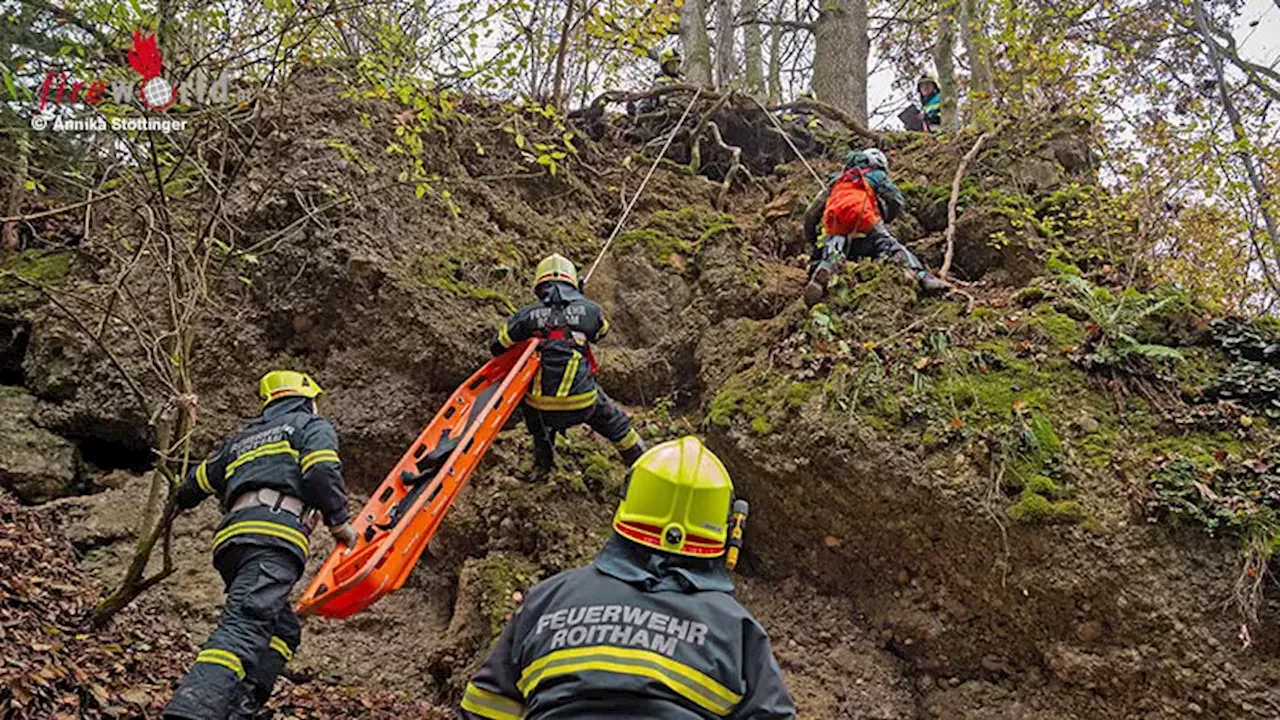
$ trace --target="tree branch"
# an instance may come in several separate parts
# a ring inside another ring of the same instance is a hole
[[[1280,250],[1280,229],[1270,210],[1270,194],[1255,164],[1255,159],[1248,149],[1250,143],[1244,133],[1243,120],[1227,89],[1224,66],[1216,43],[1212,42],[1210,26],[1206,18],[1202,0],[1192,0],[1197,22],[1203,35],[1216,76],[1221,100],[1230,120],[1232,132],[1237,146],[1236,154],[1246,169],[1250,184],[1255,192],[1259,211],[1262,215],[1272,247],[1273,252]]]
[[[954,255],[954,241],[956,228],[958,199],[961,182],[969,166],[979,153],[983,145],[990,137],[990,133],[984,133],[977,139],[972,147],[963,158],[954,176],[948,206],[948,225],[946,231],[946,246],[944,260],[938,275],[945,280],[949,273]]]
[[[857,135],[871,140],[877,144],[882,144],[885,140],[884,136],[870,129],[850,114],[834,106],[816,100],[804,99],[773,107],[768,110],[776,111],[795,110],[801,112],[808,112],[822,115],[841,123]]]

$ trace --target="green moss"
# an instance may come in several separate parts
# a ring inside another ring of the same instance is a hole
[[[594,452],[587,455],[583,462],[583,468],[581,476],[587,485],[600,488],[607,494],[621,487],[623,481],[621,465],[600,452]]]
[[[505,552],[497,552],[475,562],[475,576],[482,614],[488,622],[491,638],[499,635],[517,606],[512,594],[526,589],[537,581],[540,575],[538,567],[530,561]]]
[[[1055,256],[1049,258],[1046,264],[1046,269],[1051,273],[1058,275],[1069,275],[1080,276],[1082,273],[1079,267],[1074,264]]]
[[[1085,332],[1074,319],[1069,316],[1059,312],[1048,304],[1041,304],[1035,308],[1035,314],[1030,318],[1029,325],[1041,332],[1054,343],[1057,349],[1079,345],[1085,340]]]
[[[787,387],[785,393],[785,401],[788,407],[794,409],[798,409],[804,405],[807,401],[820,387],[822,383],[816,382],[792,382]]]
[[[1011,418],[1015,401],[1021,401],[1021,407],[1042,410],[1053,405],[1053,400],[1046,387],[1028,382],[1029,378],[1023,373],[1015,369],[1005,371],[961,374],[954,373],[944,376],[934,387],[934,393],[947,404],[951,404],[970,415],[993,418]]]
[[[676,211],[657,211],[644,218],[636,228],[620,234],[615,242],[615,249],[621,251],[637,246],[641,248],[652,265],[656,267],[672,266],[674,257],[693,254],[701,243],[722,232],[738,228],[734,216],[716,212],[704,207],[686,207]]]
[[[1042,495],[1024,490],[1018,502],[1010,506],[1006,512],[1011,519],[1020,522],[1039,524],[1071,524],[1081,522],[1086,516],[1081,505],[1074,501],[1052,501]]]
[[[1034,451],[1046,460],[1061,453],[1063,448],[1061,440],[1054,431],[1051,422],[1043,416],[1034,416],[1028,423],[1028,427],[1034,442]]]
[[[1034,475],[1026,481],[1023,487],[1025,492],[1037,494],[1049,499],[1058,499],[1062,497],[1064,493],[1063,489],[1052,479],[1044,475]]]
[[[493,304],[510,314],[517,308],[512,292],[520,285],[511,278],[510,263],[518,254],[513,245],[501,244],[490,248],[457,245],[421,258],[415,263],[411,271],[412,278],[421,284],[438,289],[458,297]]]
[[[1047,294],[1043,288],[1035,286],[1029,286],[1019,289],[1011,298],[1011,302],[1024,307],[1028,307],[1044,300]]]
[[[774,371],[757,368],[732,377],[713,398],[709,410],[708,419],[711,423],[722,426],[730,426],[738,419],[746,420],[750,429],[757,434],[766,435],[773,432],[778,423],[804,405],[813,394],[821,389],[822,383],[818,381],[798,382],[788,382],[784,374]]]
[[[26,250],[11,255],[0,267],[0,309],[10,309],[41,300],[41,293],[36,289],[12,277],[5,277],[10,273],[22,279],[40,286],[47,286],[56,284],[64,278],[70,270],[73,254],[69,252],[45,250]]]
[[[668,266],[672,264],[672,257],[676,255],[689,255],[695,247],[692,242],[668,235],[653,229],[638,229],[621,233],[616,240],[616,250],[620,252],[636,246],[642,247],[651,264],[658,267]]]

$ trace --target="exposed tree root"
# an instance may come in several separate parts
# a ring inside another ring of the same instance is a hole
[[[938,275],[945,280],[949,273],[953,259],[955,234],[956,230],[958,197],[961,182],[969,166],[981,150],[982,146],[990,137],[991,133],[984,133],[977,139],[972,147],[963,158],[954,176],[951,191],[948,207],[948,223],[945,236],[946,240],[946,246],[943,264]]]

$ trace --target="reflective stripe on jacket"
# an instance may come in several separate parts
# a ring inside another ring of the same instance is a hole
[[[497,355],[523,340],[535,337],[541,338],[541,365],[524,401],[532,407],[549,411],[569,411],[586,409],[595,403],[597,392],[590,346],[607,335],[609,324],[601,307],[583,296],[577,289],[566,283],[548,282],[538,287],[540,302],[523,307],[500,326],[491,344],[491,351]]]
[[[226,439],[215,453],[191,469],[178,491],[178,504],[185,509],[192,508],[211,495],[217,497],[226,512],[243,493],[269,488],[302,499],[306,506],[319,510],[327,526],[337,525],[347,521],[346,491],[341,472],[336,434],[331,424],[311,411],[311,402],[304,398],[285,398],[268,404],[260,417],[246,421],[238,431]],[[251,544],[287,547],[305,557],[309,549],[308,530],[297,516],[265,507],[257,507],[226,514],[215,535],[213,546],[215,552],[225,546]]]
[[[713,720],[724,718],[759,720],[793,720],[796,714],[764,630],[730,593],[718,590],[680,589],[672,578],[656,581],[642,568],[631,567],[634,582],[617,577],[599,563],[562,573],[534,587],[501,635],[490,656],[467,687],[462,702],[462,717],[495,720],[596,717],[672,720]]]

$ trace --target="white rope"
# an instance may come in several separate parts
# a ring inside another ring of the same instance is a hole
[[[588,282],[624,225],[628,217],[645,188],[673,141],[681,126],[702,93],[702,88],[698,88],[693,98],[682,114],[678,122],[669,135],[658,156],[652,164],[642,182],[624,210],[622,215],[602,249],[581,281],[584,286]]]
[[[811,174],[823,190],[827,189],[827,184],[816,170],[812,166],[794,143],[789,135],[782,127],[773,114],[755,97],[751,95],[751,98],[770,120],[774,126],[789,146]]]

